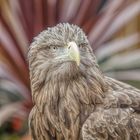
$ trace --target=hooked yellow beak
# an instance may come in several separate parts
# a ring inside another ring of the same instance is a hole
[[[78,66],[80,65],[80,54],[79,49],[76,43],[72,41],[73,42],[69,42],[67,47],[68,49],[68,54],[71,60],[75,61]]]

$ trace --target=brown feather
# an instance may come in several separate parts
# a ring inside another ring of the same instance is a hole
[[[130,139],[139,140],[140,138],[140,114],[138,113],[140,109],[140,91],[133,87],[108,77],[105,77],[100,70],[86,36],[78,26],[67,24],[59,24],[53,28],[49,28],[38,35],[30,46],[29,55],[29,63],[31,86],[34,105],[29,118],[29,124],[33,140],[132,140]],[[79,47],[81,60],[80,62],[80,66],[77,66],[75,62],[64,59],[65,54],[63,51],[66,44],[71,41],[74,41],[78,46],[82,46],[82,48]],[[58,50],[53,50],[54,45]]]

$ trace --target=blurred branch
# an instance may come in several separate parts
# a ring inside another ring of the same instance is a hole
[[[112,76],[110,77],[116,78],[120,80],[127,80],[136,81],[140,81],[140,70],[128,70],[124,71],[120,71],[108,72],[105,74]]]
[[[140,49],[134,51],[132,51],[128,53],[118,54],[111,57],[109,57],[111,58],[101,64],[103,70],[105,71],[109,71],[113,70],[117,68],[118,69],[128,69],[139,65],[140,68]]]
[[[16,40],[19,45],[20,49],[24,55],[25,56],[26,56],[27,50],[26,45],[27,47],[28,41],[26,37],[26,35],[24,31],[21,23],[19,19],[16,14],[12,12],[13,13],[11,13],[9,5],[7,2],[9,1],[5,0],[1,0],[2,4],[0,4],[1,12],[1,14],[4,19],[3,19],[8,26],[11,31],[12,31],[13,35],[16,39]]]
[[[110,23],[110,26],[106,32],[105,32],[104,37],[103,35],[101,39],[100,37],[100,40],[97,45],[98,46],[103,42],[106,40],[107,40],[115,33],[123,26],[129,22],[131,20],[137,15],[140,13],[140,1],[136,1],[138,2],[134,2],[127,7],[119,14],[117,16],[113,21],[111,25]]]
[[[135,33],[135,34],[130,35],[122,38],[116,39],[112,41],[105,43],[102,45],[101,46],[101,47],[96,50],[96,56],[97,56],[99,61],[100,61],[107,58],[108,57],[118,53],[119,52],[129,48],[138,43],[140,43],[140,35],[139,33]]]
[[[98,41],[96,40],[100,40],[101,38],[101,36],[103,36],[105,32],[108,28],[112,22],[116,15],[114,13],[123,3],[125,1],[121,0],[116,0],[118,1],[112,1],[110,2],[108,7],[111,7],[109,8],[104,12],[106,13],[103,13],[102,18],[99,19],[95,26],[90,32],[89,35],[89,39],[92,45],[94,42],[94,44]]]

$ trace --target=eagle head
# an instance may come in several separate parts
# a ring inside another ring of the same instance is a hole
[[[52,78],[60,80],[64,80],[72,78],[77,78],[80,74],[86,75],[87,72],[89,68],[94,66],[95,64],[96,66],[96,61],[93,53],[89,43],[86,36],[82,30],[82,29],[75,25],[71,25],[67,23],[62,23],[64,24],[59,24],[42,32],[36,37],[35,37],[33,42],[30,46],[29,55],[28,54],[29,60],[29,66],[30,72],[31,82],[36,80],[38,84],[39,83],[50,80]],[[34,79],[35,77],[35,80],[31,80]]]

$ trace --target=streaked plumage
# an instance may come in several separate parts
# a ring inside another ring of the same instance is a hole
[[[29,65],[32,94],[34,106],[30,114],[29,121],[30,128],[33,140],[140,140],[140,90],[137,89],[131,86],[108,77],[104,76],[100,70],[87,38],[83,32],[79,27],[66,23],[64,24],[59,24],[42,32],[35,38],[33,43],[31,44],[28,56],[29,58]],[[69,46],[69,42],[76,43],[77,47],[73,45]],[[80,65],[78,65],[78,60],[80,56]],[[75,54],[74,50],[78,50]]]

